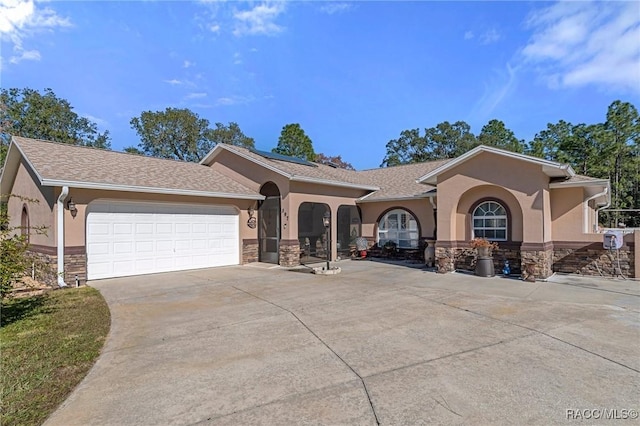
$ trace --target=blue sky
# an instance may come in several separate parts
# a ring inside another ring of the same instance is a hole
[[[0,0],[1,67],[0,82],[1,87],[52,88],[58,96],[68,100],[78,114],[88,117],[111,132],[113,150],[139,143],[136,135],[128,121],[146,110],[158,111],[170,107],[188,108],[214,123],[236,121],[245,134],[254,138],[258,149],[269,150],[275,146],[283,125],[298,122],[312,139],[316,152],[341,156],[359,169],[378,167],[385,155],[385,144],[406,129],[432,127],[443,121],[466,120],[476,135],[490,119],[500,119],[521,139],[530,140],[550,122],[596,123],[604,121],[608,105],[617,98],[640,107],[640,2],[342,2],[298,1],[294,2],[184,1],[56,1]]]

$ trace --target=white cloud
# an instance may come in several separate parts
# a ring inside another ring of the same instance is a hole
[[[195,93],[190,93],[185,96],[185,99],[188,100],[197,99],[201,99],[207,97],[207,93],[201,92],[193,92]]]
[[[185,82],[177,79],[172,79],[170,80],[163,80],[163,82],[164,82],[171,85],[181,85],[185,84]]]
[[[209,26],[209,30],[214,33],[219,33],[221,28],[219,24],[212,24]]]
[[[26,60],[30,60],[39,61],[41,58],[41,53],[37,50],[30,50],[26,51],[21,49],[13,49],[18,54],[10,57],[9,62],[13,64],[17,64],[22,61]]]
[[[464,39],[467,40],[473,39],[474,37],[474,33],[471,31],[466,31],[464,35]]]
[[[69,18],[61,17],[52,9],[47,7],[43,8],[39,6],[34,0],[0,0],[0,37],[4,39],[8,39],[13,49],[14,54],[8,62],[16,64],[24,60],[39,60],[41,56],[37,50],[28,50],[24,48],[24,43],[25,39],[32,38],[38,33],[45,31],[51,31],[56,28],[63,27],[69,27],[72,25]]]
[[[493,43],[498,41],[502,38],[500,34],[495,28],[491,28],[485,32],[480,36],[480,43],[485,45]]]
[[[481,99],[477,101],[471,113],[472,120],[483,121],[491,117],[496,109],[513,93],[517,85],[518,81],[517,75],[518,69],[507,63],[504,70],[496,70],[491,82],[485,85],[484,93]]]
[[[243,63],[243,61],[240,53],[236,52],[233,56],[233,64],[235,65],[239,65]]]
[[[606,89],[629,90],[640,94],[640,2],[609,2],[597,3],[575,2],[562,2],[542,9],[532,14],[527,21],[527,26],[532,29],[533,33],[528,43],[520,52],[525,63],[535,64],[550,87],[557,88],[595,85]]]
[[[105,120],[98,117],[93,116],[89,114],[81,114],[81,116],[95,123],[99,126],[104,127],[108,126],[109,123]]]
[[[228,106],[246,104],[250,103],[255,99],[251,96],[247,97],[241,96],[231,96],[229,97],[221,97],[216,100],[216,106]]]
[[[284,12],[285,6],[284,2],[279,2],[271,3],[265,2],[256,6],[249,10],[239,11],[234,12],[233,16],[236,21],[233,33],[235,36],[250,35],[273,35],[281,32],[283,28],[275,22],[279,15]]]
[[[189,68],[195,66],[195,63],[188,60],[185,60],[183,63],[183,68]]]
[[[351,9],[352,5],[348,3],[343,3],[331,1],[326,3],[320,7],[320,11],[327,14],[331,15],[337,13],[342,13],[347,11]]]

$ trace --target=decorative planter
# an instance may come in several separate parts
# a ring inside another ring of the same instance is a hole
[[[479,258],[482,257],[491,257],[491,251],[490,247],[477,247],[477,253]]]
[[[491,277],[495,276],[495,273],[493,259],[491,255],[491,247],[477,247],[477,258],[475,271],[475,275],[483,277]]]

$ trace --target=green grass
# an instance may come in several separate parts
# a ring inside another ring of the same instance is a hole
[[[2,305],[0,336],[0,391],[1,403],[0,422],[3,426],[16,425],[40,425],[59,406],[87,373],[99,355],[110,326],[110,315],[107,305],[98,291],[89,287],[60,290],[40,296],[4,301]]]

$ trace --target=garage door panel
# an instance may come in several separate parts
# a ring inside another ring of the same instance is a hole
[[[157,223],[156,226],[156,233],[159,234],[169,234],[173,233],[173,224],[171,223]]]
[[[113,245],[113,254],[116,255],[130,255],[134,253],[133,247],[134,243],[128,241],[126,242],[114,242]]]
[[[216,206],[173,205],[153,204],[149,203],[97,202],[90,205],[87,221],[87,260],[88,278],[93,279],[217,266],[239,264],[239,225],[237,213],[233,208]]]

